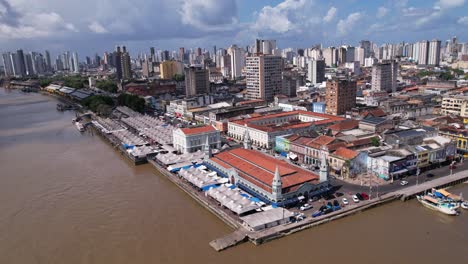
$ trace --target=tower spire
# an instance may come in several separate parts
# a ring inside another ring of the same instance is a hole
[[[252,142],[251,141],[250,134],[247,126],[245,126],[245,130],[244,134],[243,139],[244,148],[247,149],[251,149]]]
[[[211,150],[210,144],[209,141],[209,135],[207,135],[206,138],[206,140],[204,148],[205,155],[205,159],[207,159],[211,158],[212,155]]]
[[[282,196],[282,182],[280,174],[278,165],[276,165],[276,167],[272,183],[272,192],[274,200],[277,201],[281,200]]]
[[[322,154],[320,168],[320,182],[324,182],[328,180],[328,163],[326,159],[325,154]]]

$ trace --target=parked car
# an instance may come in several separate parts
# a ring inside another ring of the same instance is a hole
[[[347,199],[346,198],[342,198],[342,201],[344,205],[348,205],[349,203]]]
[[[314,218],[322,215],[322,211],[316,211],[312,214],[312,218],[313,216]]]
[[[429,178],[431,178],[435,176],[433,173],[428,173],[426,176]]]
[[[344,195],[342,192],[336,192],[335,195],[336,197],[340,197]]]
[[[305,204],[302,206],[300,208],[301,211],[304,211],[312,208],[312,206],[306,203],[307,204]]]
[[[360,201],[356,195],[353,195],[352,198],[355,203],[359,203],[359,201]]]
[[[369,196],[364,192],[362,192],[361,195],[362,196],[364,200],[369,200]]]
[[[312,202],[314,202],[319,200],[319,197],[317,196],[315,196],[309,200]]]
[[[356,197],[361,201],[365,200],[364,199],[360,193],[356,193]]]
[[[408,184],[408,181],[404,181],[404,180],[399,183],[403,186],[404,186]]]
[[[334,200],[333,203],[334,206],[339,206],[339,202],[336,200]]]

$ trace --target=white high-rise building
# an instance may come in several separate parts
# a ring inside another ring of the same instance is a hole
[[[276,40],[265,40],[257,39],[255,45],[255,53],[262,53],[266,55],[270,55],[273,54],[277,47],[276,46]]]
[[[283,59],[279,56],[259,54],[260,55],[252,56],[246,58],[246,81],[247,99],[260,99],[268,101],[273,101],[275,95],[280,94],[282,89],[282,81]]]
[[[232,45],[228,50],[228,54],[230,55],[231,63],[231,78],[234,79],[241,77],[242,71],[245,65],[245,54],[244,50],[240,48],[236,45]]]
[[[338,57],[337,53],[337,49],[334,47],[328,47],[323,50],[323,57],[327,66],[330,67],[331,67],[337,64],[337,57]]]
[[[441,43],[441,41],[439,40],[433,40],[429,42],[428,61],[428,65],[431,65],[438,66],[440,62]]]
[[[429,41],[427,41],[423,40],[425,41],[420,41],[419,44],[418,61],[417,59],[418,64],[423,65],[428,65],[428,61],[429,45]]]
[[[313,84],[322,83],[325,79],[325,61],[323,60],[309,60],[308,65],[308,77],[307,79]]]
[[[73,72],[78,73],[79,71],[79,64],[77,52],[74,52],[72,56],[73,58]]]
[[[360,47],[356,47],[358,48],[355,48],[355,58],[353,58],[361,64],[359,65],[364,65],[365,63],[365,52],[364,48]]]

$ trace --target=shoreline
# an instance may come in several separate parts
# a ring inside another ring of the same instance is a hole
[[[300,231],[306,229],[324,224],[351,215],[400,199],[404,201],[411,199],[417,194],[436,187],[452,186],[464,183],[468,183],[468,175],[462,175],[464,171],[456,173],[451,176],[446,176],[414,186],[409,186],[397,191],[385,194],[377,198],[359,203],[359,205],[350,205],[338,211],[322,216],[315,218],[309,216],[304,220],[294,223],[290,223],[255,232],[246,230],[239,219],[230,215],[220,206],[216,204],[202,192],[198,191],[180,178],[153,160],[149,159],[146,161],[151,163],[153,167],[199,203],[202,206],[219,218],[235,231],[223,237],[214,240],[209,243],[216,251],[220,251],[244,242],[248,240],[254,244],[259,245]],[[116,139],[109,135],[104,134],[92,125],[92,129],[97,132],[102,137],[130,161],[132,161],[127,152],[120,147]],[[39,93],[45,95],[51,95],[47,93]],[[140,164],[134,161],[135,166]],[[57,95],[52,97],[59,98]]]

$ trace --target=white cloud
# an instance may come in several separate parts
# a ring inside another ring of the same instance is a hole
[[[465,1],[466,0],[439,0],[439,1],[435,3],[434,8],[439,9],[448,9],[463,6]]]
[[[1,18],[9,22],[0,21],[0,38],[10,39],[27,39],[45,37],[66,32],[79,32],[73,24],[65,22],[63,18],[58,14],[54,12],[46,13],[28,13],[21,15],[15,14],[11,14],[8,12],[9,8],[4,8],[2,14]]]
[[[463,16],[465,17],[460,17],[457,21],[457,23],[461,25],[464,25],[468,26],[468,16]]]
[[[387,15],[389,11],[390,10],[384,7],[379,7],[377,11],[376,17],[377,16],[379,18],[381,18]]]
[[[359,12],[354,12],[356,13],[351,13],[347,18],[343,20],[344,19],[339,20],[338,24],[337,25],[337,31],[338,35],[346,35],[347,33],[352,31],[355,30],[354,27],[358,21],[362,19],[363,15],[363,14]]]
[[[323,19],[323,21],[327,23],[331,21],[335,18],[337,12],[337,8],[333,7],[331,7],[328,11],[326,15]]]
[[[189,24],[198,27],[202,28],[211,27],[215,27],[225,25],[234,24],[238,22],[237,15],[237,2],[234,0],[225,0],[221,1],[215,0],[183,0],[182,6],[180,10],[181,19],[184,24]]]
[[[102,25],[98,22],[97,21],[93,21],[88,27],[92,32],[100,34],[107,33],[108,33],[108,30]]]

